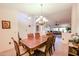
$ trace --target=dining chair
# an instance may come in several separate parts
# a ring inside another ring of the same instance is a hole
[[[35,39],[39,39],[40,37],[40,33],[35,33]]]
[[[33,39],[34,38],[34,34],[33,33],[29,33],[28,35],[27,33],[27,38],[29,39]]]
[[[20,41],[22,40],[19,34],[19,31],[18,34],[18,42],[21,47],[22,45]]]
[[[18,43],[15,41],[13,37],[11,39],[13,40],[16,53],[16,56],[21,56],[26,54],[27,52],[28,51],[21,50]]]
[[[49,53],[50,57],[53,53],[53,51],[52,47],[54,44],[54,39],[51,35],[51,37],[48,37],[46,44],[45,54]]]
[[[20,47],[21,45],[24,49],[25,47],[21,42],[22,38],[20,36],[18,31],[18,42]]]
[[[48,38],[44,46],[40,48],[39,48],[36,50],[42,52],[46,57],[47,53],[49,53],[50,57],[53,53],[52,49],[53,41],[51,41],[53,37],[48,37]],[[37,54],[38,54],[38,53],[37,52]]]
[[[51,41],[53,41],[53,48],[55,52],[55,43],[56,37],[50,32],[45,35],[48,37],[52,37]]]

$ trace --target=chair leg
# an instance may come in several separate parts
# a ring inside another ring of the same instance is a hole
[[[30,50],[27,50],[29,54],[30,57],[31,55]]]
[[[24,47],[26,46],[22,45],[23,48],[26,48]]]
[[[55,52],[55,45],[53,43],[53,48]]]
[[[54,54],[53,53],[52,48],[49,48],[49,54],[50,56]]]

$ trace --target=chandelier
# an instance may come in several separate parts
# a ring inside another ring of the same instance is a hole
[[[40,17],[36,19],[36,24],[41,25],[43,25],[47,23],[48,21],[45,17],[41,16],[39,16]],[[42,8],[43,4],[41,4],[41,15],[42,15]]]

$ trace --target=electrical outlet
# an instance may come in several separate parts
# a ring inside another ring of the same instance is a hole
[[[8,43],[11,44],[11,42]]]
[[[64,41],[64,38],[63,39]]]

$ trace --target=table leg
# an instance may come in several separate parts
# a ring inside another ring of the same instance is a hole
[[[30,49],[28,50],[29,56],[31,56],[31,54]]]

